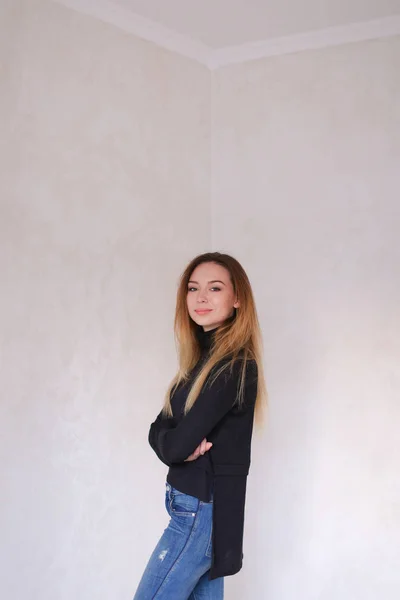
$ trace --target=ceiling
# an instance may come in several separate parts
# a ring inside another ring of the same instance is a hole
[[[400,13],[400,0],[181,0],[109,0],[109,3],[124,8],[178,33],[183,34],[214,49],[260,41],[333,27],[368,21],[390,16]]]
[[[400,34],[400,0],[196,0],[101,0],[53,0],[75,10],[102,20],[148,41],[197,61],[211,69],[215,69],[225,65],[265,57],[391,36]]]

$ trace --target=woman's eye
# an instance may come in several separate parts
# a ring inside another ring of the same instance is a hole
[[[188,292],[195,291],[198,289],[194,287],[190,287],[189,289],[188,287]],[[212,289],[210,290],[221,291],[221,288],[217,287],[213,287],[214,288],[210,288]]]

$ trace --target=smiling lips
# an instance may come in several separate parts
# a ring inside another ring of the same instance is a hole
[[[211,312],[212,309],[197,309],[195,312],[200,315],[203,315],[208,313]]]

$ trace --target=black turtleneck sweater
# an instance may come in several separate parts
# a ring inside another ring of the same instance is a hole
[[[214,443],[214,436],[220,444],[224,418],[246,408],[254,406],[257,389],[256,385],[246,385],[256,381],[257,375],[256,362],[252,360],[247,362],[245,404],[241,408],[235,406],[241,370],[241,361],[236,361],[232,373],[228,367],[216,380],[212,386],[205,384],[191,410],[184,416],[184,406],[193,381],[209,355],[216,329],[205,332],[201,326],[196,331],[201,351],[201,357],[191,373],[188,381],[179,385],[171,399],[173,417],[166,418],[161,411],[149,429],[149,442],[161,461],[169,467],[167,481],[174,487],[182,492],[196,497],[205,502],[211,500],[213,478],[212,457],[213,447],[203,455],[193,461],[184,462],[194,451],[204,438]],[[208,380],[214,376],[215,372],[221,365],[220,363],[210,374]]]

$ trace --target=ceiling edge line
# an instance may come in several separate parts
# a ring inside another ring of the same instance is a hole
[[[216,70],[225,66],[259,59],[317,49],[400,35],[400,14],[384,18],[338,26],[253,42],[233,46],[214,49],[185,35],[173,31],[155,22],[105,0],[53,0],[54,2],[113,25],[144,40],[198,62],[212,70]]]
[[[152,43],[158,46],[194,60],[208,67],[211,60],[213,51],[206,45],[193,39],[186,35],[178,33],[164,26],[121,7],[117,6],[106,0],[54,0],[52,1],[86,15],[91,16],[116,27],[139,38]]]
[[[400,15],[395,15],[390,17],[338,26],[271,39],[218,49],[213,52],[208,65],[211,70],[215,70],[231,64],[247,62],[253,60],[334,46],[338,46],[346,44],[393,36],[400,35]]]

